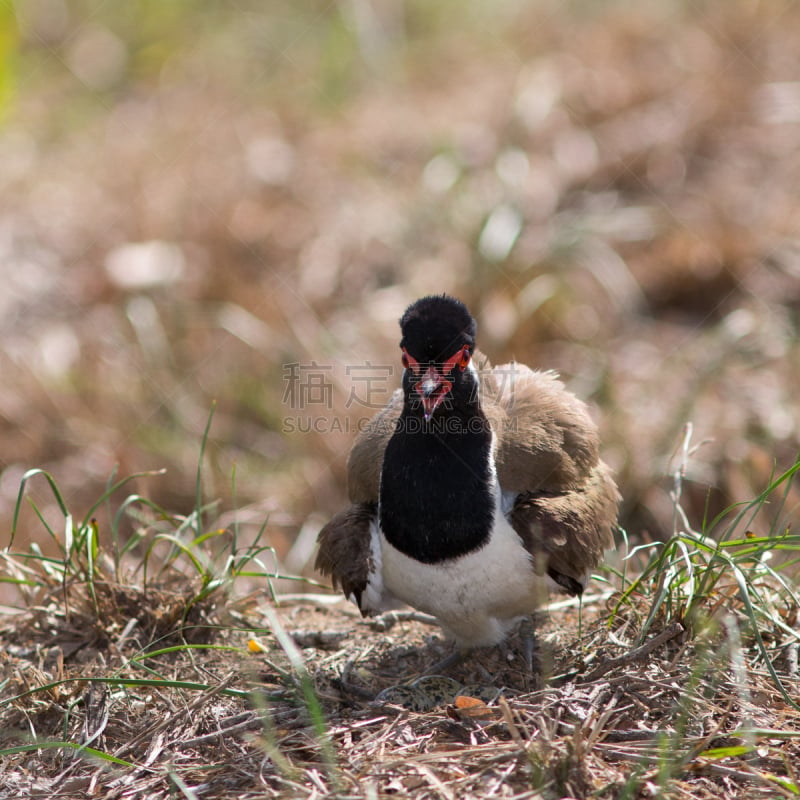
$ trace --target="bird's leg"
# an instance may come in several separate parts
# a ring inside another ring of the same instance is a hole
[[[432,665],[421,674],[424,676],[438,674],[446,670],[463,662],[469,651],[468,649],[456,647],[448,656]]]
[[[351,658],[345,664],[341,674],[335,682],[341,692],[363,700],[372,700],[376,692],[363,689],[350,681],[350,675],[355,665],[356,658]]]
[[[397,611],[388,611],[373,618],[369,623],[374,629],[381,631],[387,631],[393,627],[396,623],[403,621],[413,621],[431,625],[438,625],[437,621],[435,617],[412,610],[401,610]]]

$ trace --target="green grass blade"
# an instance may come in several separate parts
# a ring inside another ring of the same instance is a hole
[[[131,662],[138,662],[147,659],[154,658],[170,654],[184,652],[188,650],[222,651],[227,652],[236,652],[244,655],[248,655],[248,649],[229,645],[193,644],[187,643],[145,652],[135,656],[130,659]]]
[[[201,442],[196,474],[196,514],[197,524],[196,531],[199,536],[203,529],[202,521],[203,517],[202,513],[203,509],[202,494],[202,469],[211,426],[216,407],[216,400],[213,399]]]
[[[732,746],[713,748],[703,751],[697,755],[700,758],[704,758],[712,760],[717,760],[734,757],[740,757],[748,754],[754,751],[755,747],[751,745],[736,745]]]
[[[164,469],[159,469],[134,473],[120,480],[116,483],[108,487],[98,500],[90,506],[83,519],[82,525],[87,525],[95,515],[98,508],[110,499],[114,493],[136,479],[164,475],[167,471]]]
[[[64,546],[59,537],[49,524],[36,504],[31,498],[27,498],[29,504],[44,528],[59,550],[62,554],[62,558],[60,560],[62,564],[66,555],[64,548]]]
[[[265,612],[272,631],[288,659],[299,680],[305,704],[315,732],[318,738],[323,758],[329,771],[329,776],[335,785],[339,785],[338,770],[335,754],[328,730],[326,719],[320,702],[302,656],[291,636],[287,633],[273,609],[267,608]]]
[[[11,537],[9,547],[13,545],[18,523],[22,500],[29,480],[39,475],[43,476],[49,484],[53,495],[63,515],[66,517],[69,513],[64,499],[52,475],[43,469],[36,468],[26,471],[21,480],[14,511],[12,523]]]
[[[786,703],[796,710],[800,712],[800,705],[790,696],[775,669],[770,658],[763,640],[751,600],[748,582],[742,570],[737,565],[732,565],[732,570],[738,584],[740,596],[744,605],[746,613],[751,623],[755,641],[764,663],[775,685],[778,689]]]
[[[21,753],[32,752],[45,749],[67,749],[90,755],[100,760],[133,769],[137,769],[141,768],[135,764],[95,749],[90,747],[86,747],[70,741],[42,741],[9,748],[0,749],[0,757],[8,756]]]

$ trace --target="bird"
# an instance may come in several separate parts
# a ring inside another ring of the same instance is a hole
[[[402,385],[357,436],[347,460],[349,507],[334,516],[319,532],[316,568],[357,605],[364,618],[407,606],[433,617],[460,653],[500,644],[522,620],[530,617],[554,589],[580,596],[607,549],[612,548],[620,495],[610,469],[599,457],[599,432],[584,403],[568,390],[553,371],[537,371],[515,361],[493,367],[476,346],[477,324],[464,302],[445,294],[424,296],[411,304],[400,318]]]

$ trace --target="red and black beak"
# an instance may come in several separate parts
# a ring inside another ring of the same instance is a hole
[[[425,420],[428,421],[450,392],[453,385],[449,377],[456,367],[463,372],[469,363],[471,356],[471,348],[465,345],[455,354],[440,365],[429,364],[423,374],[422,365],[403,348],[403,366],[410,369],[418,379],[414,387],[422,402]]]
[[[423,406],[425,421],[429,420],[436,409],[443,401],[452,388],[452,382],[443,376],[432,364],[426,370],[414,387],[421,399]]]

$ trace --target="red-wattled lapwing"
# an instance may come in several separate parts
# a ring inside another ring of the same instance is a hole
[[[350,507],[333,518],[320,532],[316,567],[357,604],[364,617],[407,604],[434,617],[461,650],[500,643],[519,620],[533,613],[553,585],[572,595],[580,595],[612,540],[620,497],[609,469],[598,456],[598,432],[583,403],[567,390],[554,374],[511,363],[492,368],[475,350],[476,323],[463,302],[448,296],[427,296],[412,304],[401,317],[402,387],[358,436],[348,459]]]

